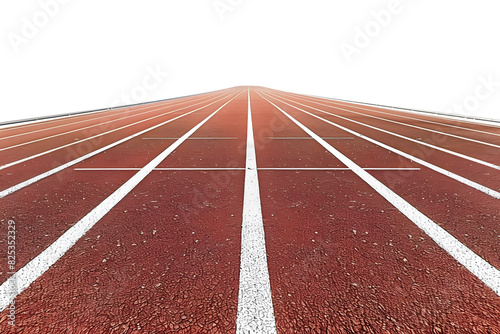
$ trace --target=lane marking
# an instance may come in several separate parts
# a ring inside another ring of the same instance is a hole
[[[157,166],[170,154],[176,149],[189,137],[225,106],[241,94],[240,93],[227,102],[190,130],[174,143],[157,156],[125,183],[67,231],[53,243],[36,257],[7,279],[0,287],[0,312],[10,305],[17,295],[24,291],[27,288],[39,277],[44,273],[55,263],[88,231],[142,181]]]
[[[422,230],[438,244],[442,248],[497,294],[500,296],[500,271],[475,253],[463,244],[452,235],[382,183],[332,146],[313,132],[276,105],[261,95],[266,100],[292,121],[344,164],[350,168],[364,181]]]
[[[297,99],[311,103],[328,107],[364,116],[380,120],[397,124],[418,129],[421,130],[435,133],[460,139],[477,143],[497,148],[500,148],[500,145],[498,145],[478,140],[461,136],[448,133],[440,131],[422,127],[410,124],[384,118],[355,111],[347,109],[337,106],[329,105],[311,100],[302,98],[294,97]],[[351,107],[356,108],[367,110],[369,110],[355,106]],[[280,94],[281,98],[285,94]],[[287,100],[291,101],[293,100],[288,99]],[[295,103],[299,102],[294,101]]]
[[[154,171],[232,171],[245,170],[245,168],[220,168],[216,167],[214,168],[155,168]],[[278,167],[274,168],[257,168],[257,170],[271,170],[278,171],[282,170],[287,171],[296,171],[294,170],[303,171],[349,171],[352,169],[346,168],[282,168]],[[110,168],[74,168],[75,171],[130,171],[139,170],[142,168],[136,167],[126,168],[116,168],[112,167]],[[363,168],[364,170],[375,171],[418,171],[422,169],[418,168]]]
[[[103,126],[101,125],[111,123],[118,121],[129,118],[147,114],[156,111],[176,106],[184,103],[178,103],[173,105],[163,106],[137,114],[130,115],[108,121],[95,124],[61,133],[50,136],[45,137],[30,141],[17,144],[4,148],[0,148],[0,151],[4,151],[10,149],[34,143],[61,136],[91,128]],[[16,136],[28,134],[29,133],[21,133],[21,134],[0,138],[0,140],[11,138]],[[135,112],[144,109],[154,107],[156,106],[150,106],[141,109],[133,110],[131,111]],[[58,127],[64,126],[73,125],[75,123],[69,123]],[[41,130],[33,131],[34,132],[41,131],[51,129],[49,128],[45,128]],[[193,105],[195,105],[207,102],[205,101],[199,102]],[[94,121],[91,119],[84,121],[87,122]],[[110,116],[104,116],[96,118],[97,119],[106,117]],[[215,97],[208,100],[207,101],[217,98]],[[181,108],[176,110],[182,110]],[[75,122],[76,123],[80,122]]]
[[[154,171],[234,171],[245,170],[245,168],[220,168],[214,167],[216,168],[156,168],[152,170]],[[75,171],[130,171],[139,170],[142,168],[74,168]]]
[[[189,108],[200,103],[196,103],[196,104],[171,111],[142,120],[105,132],[89,137],[54,148],[48,150],[25,158],[0,166],[0,170],[2,170],[19,164],[39,157],[56,151],[61,149],[81,143],[96,138],[130,127],[153,119],[157,118],[185,109]],[[226,97],[220,99],[213,102],[212,104],[218,102]]]
[[[281,102],[305,113],[318,119],[341,129],[370,142],[404,157],[410,160],[433,170],[437,172],[453,179],[484,193],[497,199],[500,199],[500,192],[494,190],[459,175],[421,159],[406,153],[376,140],[361,134],[338,124],[318,116],[305,110],[285,102],[273,96],[273,98]]]
[[[378,131],[404,139],[421,145],[427,146],[434,149],[471,161],[494,169],[500,170],[500,166],[472,157],[453,151],[440,147],[421,141],[411,138],[407,137],[403,135],[386,130],[364,123],[357,121],[332,113],[310,106],[285,98],[283,98],[294,103],[316,110],[326,114],[352,122],[370,128],[374,129]]]
[[[188,140],[234,140],[239,139],[236,137],[195,137],[191,138],[188,138]],[[170,137],[166,137],[162,138],[163,137],[153,138],[145,138],[147,137],[141,139],[148,140],[174,140],[179,138]]]
[[[20,183],[11,187],[0,192],[0,199],[19,190],[23,188],[39,181],[45,178],[61,171],[65,169],[89,158],[103,152],[120,144],[150,131],[188,115],[202,109],[206,108],[211,105],[216,103],[220,100],[218,100],[207,105],[203,106],[179,116],[161,123],[117,141],[106,146],[91,152],[87,154],[62,165]],[[226,96],[220,99],[221,100],[227,98]]]
[[[279,140],[311,140],[314,138],[308,137],[266,137],[266,139]],[[355,138],[351,137],[322,137],[323,139],[328,140],[351,140]]]
[[[355,138],[353,137],[322,137],[323,139],[328,140],[352,140]]]
[[[258,170],[264,170],[279,171],[284,170],[289,171],[293,171],[297,170],[298,171],[351,171],[351,169],[349,168],[258,168]],[[371,171],[418,171],[422,169],[418,168],[363,168],[364,170]]]
[[[236,334],[254,333],[271,333],[276,334],[276,330],[266,252],[264,231],[261,207],[253,130],[251,111],[250,91],[248,88],[248,110],[246,164],[243,215],[241,242],[240,281],[239,286]]]

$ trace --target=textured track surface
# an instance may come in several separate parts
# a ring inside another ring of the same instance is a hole
[[[260,87],[237,87],[216,92],[121,109],[0,128],[0,232],[0,333],[493,333],[500,333],[500,203],[500,125],[482,124],[283,92]],[[421,230],[417,219],[405,213],[406,208],[416,209],[447,236],[442,240]],[[245,218],[263,229],[265,240],[257,238],[241,226]],[[240,259],[242,252],[250,259],[259,258],[259,249],[267,253],[267,269]],[[472,260],[454,250],[457,244],[473,254]],[[57,257],[48,251],[53,244],[65,247]],[[253,172],[252,157],[256,158],[258,181],[247,176]],[[270,287],[271,304],[259,299],[268,293],[261,286]],[[83,222],[91,221],[88,231],[76,232]],[[395,197],[406,203],[403,209],[392,204]],[[488,268],[475,273],[469,262]],[[253,299],[255,306],[242,307],[243,300]],[[391,198],[384,197],[379,183],[386,188]],[[255,273],[256,281],[241,272]],[[261,311],[272,316],[262,320]]]

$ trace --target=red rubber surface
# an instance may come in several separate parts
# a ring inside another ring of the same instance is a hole
[[[99,125],[104,121],[133,116],[113,123],[113,129],[145,118],[143,111],[150,117],[196,103],[203,103],[97,138],[85,149],[63,149],[0,171],[0,191],[99,148],[217,100],[221,101],[141,135],[0,199],[0,231],[6,231],[9,218],[16,221],[16,269],[20,269],[134,175],[137,171],[88,171],[74,168],[142,168],[176,140],[146,138],[179,138],[237,94],[241,93],[160,163],[159,168],[230,168],[239,170],[154,170],[69,250],[61,259],[16,298],[16,327],[10,327],[7,309],[0,313],[0,333],[235,333],[236,326],[245,170],[247,127],[247,87],[237,88],[124,110],[115,110],[0,129],[0,149],[87,126],[94,127],[41,141],[0,155],[3,164],[112,129]],[[497,144],[500,137],[402,118],[406,116],[500,134],[500,128],[384,109],[327,100],[251,86],[250,92],[263,217],[273,305],[278,333],[500,333],[500,297],[466,269],[352,171],[312,170],[266,170],[270,168],[346,168],[342,163],[298,127],[260,96],[259,92],[321,137],[336,137],[326,141],[363,168],[414,167],[419,171],[370,171],[371,174],[496,268],[500,268],[499,200],[277,101],[287,97],[286,102],[408,153],[422,152],[421,158],[495,190],[500,191],[499,171],[432,149],[299,105],[300,103],[497,164],[500,162],[498,149],[450,137],[439,141],[431,133],[339,110],[337,106],[354,111]],[[0,253],[0,283],[9,278],[6,251]],[[0,248],[6,249],[6,237],[1,237]],[[389,112],[390,116],[369,110]]]

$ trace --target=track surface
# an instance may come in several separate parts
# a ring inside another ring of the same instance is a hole
[[[122,109],[0,128],[0,232],[0,308],[0,333],[500,333],[500,176],[500,125],[476,123],[295,94],[259,87],[237,87],[216,92]],[[15,250],[15,264],[9,265],[8,251]]]

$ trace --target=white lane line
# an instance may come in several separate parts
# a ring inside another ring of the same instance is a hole
[[[76,132],[91,128],[96,128],[101,126],[104,124],[112,123],[129,118],[147,114],[156,111],[164,109],[169,108],[182,103],[178,103],[178,104],[166,106],[157,107],[157,108],[140,113],[134,113],[141,109],[133,110],[134,114],[130,115],[104,122],[99,123],[73,130],[61,133],[56,134],[51,136],[48,136],[34,140],[13,145],[5,148],[0,148],[0,151],[3,151],[15,148],[34,143],[65,135]],[[194,105],[205,103],[207,101],[202,101],[195,104]],[[3,137],[5,138],[0,138],[0,140],[5,139],[10,137]],[[148,108],[155,107],[153,106],[149,106]],[[93,120],[85,120],[89,122]],[[214,98],[207,100],[211,100],[216,98]],[[23,135],[28,133],[22,133]],[[96,119],[103,118],[100,117]],[[66,124],[62,126],[67,126]],[[109,116],[104,116],[105,117]]]
[[[351,169],[349,168],[274,168],[270,167],[272,168],[258,168],[258,170],[283,171],[351,171]],[[364,170],[371,171],[418,171],[422,169],[418,168],[363,168]]]
[[[434,145],[418,140],[411,138],[405,136],[397,133],[382,129],[368,124],[357,121],[329,112],[310,106],[285,98],[284,99],[292,102],[321,112],[339,118],[370,128],[374,129],[381,132],[404,139],[421,145],[427,146],[434,149],[471,161],[495,169],[500,170],[500,166],[472,157],[450,150]]]
[[[330,105],[307,99],[295,97],[297,99],[311,103],[328,107],[364,116],[396,124],[414,128],[425,131],[431,132],[464,140],[472,142],[497,148],[500,148],[500,145],[498,145],[478,140],[470,138],[452,134],[440,131],[422,127],[410,124],[371,115],[347,109],[337,106]],[[361,109],[368,110],[368,109],[352,106],[352,108],[356,108]],[[283,97],[283,93],[279,96]],[[288,99],[286,100],[293,101],[289,99]],[[295,101],[294,101],[294,102],[299,103]]]
[[[351,137],[322,137],[322,139],[329,140],[352,140],[355,138]]]
[[[245,170],[245,168],[220,168],[214,167],[216,168],[156,168],[152,170],[154,171],[236,171]],[[132,171],[139,170],[142,168],[74,168],[75,171]]]
[[[232,171],[245,170],[245,168],[220,168],[214,167],[216,168],[155,168],[154,171]],[[346,168],[279,168],[281,167],[274,168],[257,168],[258,170],[287,171],[349,171],[352,169]],[[138,167],[126,168],[116,168],[112,167],[110,168],[74,168],[75,171],[132,171],[139,170],[142,169]],[[422,169],[418,168],[363,168],[364,170],[375,171],[418,171]]]
[[[311,140],[314,138],[308,137],[266,137],[266,139],[277,140]],[[328,140],[351,140],[355,138],[351,137],[322,137],[323,139]]]
[[[253,130],[251,111],[250,94],[248,89],[248,110],[246,164],[244,200],[241,245],[240,275],[236,334],[257,333],[261,334],[271,333],[276,334],[276,328],[273,308],[269,275],[268,270],[264,231],[261,207]]]
[[[119,188],[84,217],[69,229],[60,237],[46,249],[5,281],[0,287],[0,312],[4,310],[15,298],[19,294],[44,273],[58,260],[88,231],[143,180],[146,176],[189,137],[203,125],[219,111],[239,95],[238,94],[211,114],[201,122],[186,133],[179,139],[156,157]]]
[[[416,225],[428,235],[442,248],[497,294],[500,295],[500,271],[468,248],[448,232],[418,210],[374,177],[333,147],[328,143],[276,105],[270,101],[264,98],[292,121],[344,164],[350,168],[362,179]]]
[[[179,119],[183,117],[205,108],[219,101],[219,100],[213,102],[181,115],[141,131],[101,148],[96,150],[60,166],[29,179],[11,187],[0,192],[0,199],[27,186],[28,186],[56,173],[98,154],[129,140],[169,123]],[[221,99],[227,98],[227,96]]]
[[[133,126],[138,124],[170,114],[193,106],[192,104],[191,106],[184,107],[145,119],[108,131],[76,141],[54,148],[48,150],[25,158],[0,166],[0,170],[2,170],[19,164],[39,157],[56,151],[61,149],[81,143],[96,138]],[[220,99],[213,102],[214,103],[226,98],[224,97]],[[197,103],[193,105],[196,105],[201,103]]]
[[[195,137],[191,138],[188,138],[188,140],[234,140],[239,139],[236,137]],[[174,140],[179,138],[169,137],[165,137],[149,138],[145,137],[141,139],[148,140]]]
[[[500,200],[500,192],[496,191],[459,175],[435,165],[397,149],[371,138],[354,131],[331,121],[325,119],[305,110],[285,102],[275,97],[273,98],[296,109],[301,111],[322,121],[332,125],[370,142],[404,157],[444,175],[482,192],[495,198]]]

